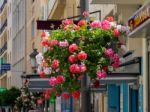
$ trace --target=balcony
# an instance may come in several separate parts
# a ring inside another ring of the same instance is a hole
[[[7,0],[4,0],[3,3],[0,8],[0,14],[2,12],[7,2]]]
[[[143,0],[91,0],[92,2],[90,3],[95,4],[123,4],[121,5],[126,4],[127,4],[130,5],[128,4],[132,5],[136,5],[143,4]]]
[[[0,57],[7,49],[7,41],[0,50]]]
[[[2,25],[0,29],[0,35],[2,33],[7,25],[7,18],[4,23]]]

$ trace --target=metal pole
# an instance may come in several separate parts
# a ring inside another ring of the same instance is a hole
[[[89,0],[80,0],[80,6],[81,18],[83,18],[82,13],[85,11],[89,11]]]
[[[82,96],[81,97],[81,112],[91,112],[91,100],[89,99],[91,99],[89,87],[89,83],[87,74],[85,74],[82,80],[81,85]],[[81,15],[83,15],[81,14],[85,11],[89,11],[89,0],[80,0]],[[84,17],[82,16],[81,16],[81,19]]]

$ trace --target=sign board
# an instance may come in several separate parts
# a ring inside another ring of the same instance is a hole
[[[7,63],[3,64],[1,64],[0,67],[0,71],[7,71],[11,69],[11,65]]]
[[[146,26],[149,22],[147,24],[147,21],[150,21],[150,2],[147,3],[147,4],[142,7],[136,12],[135,13],[135,14],[130,17],[128,21],[128,25],[130,28],[130,32],[132,32],[128,35],[130,36],[130,34],[134,34],[133,33],[138,31],[136,30],[139,30]]]

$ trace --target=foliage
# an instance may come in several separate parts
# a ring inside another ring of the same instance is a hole
[[[21,94],[16,98],[15,103],[15,107],[20,110],[23,106],[25,108],[28,109],[36,107],[36,103],[39,96],[40,98],[40,95],[39,94],[30,92],[28,88],[28,82],[26,79],[25,85],[24,85],[22,89],[21,87]]]
[[[20,94],[20,90],[14,87],[13,87],[8,90],[4,91],[0,93],[0,104],[3,105],[14,105],[16,99]]]

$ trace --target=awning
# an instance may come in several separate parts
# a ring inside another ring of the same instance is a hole
[[[34,92],[44,92],[46,89],[51,88],[53,87],[49,84],[49,82],[48,78],[44,78],[44,80],[42,77],[42,79],[38,77],[39,78],[30,78],[29,81],[29,86],[28,84],[29,91]]]
[[[138,77],[137,76],[123,77],[119,77],[115,76],[113,77],[109,77],[102,79],[100,79],[100,83],[103,84],[116,84],[129,83],[135,83],[136,84],[138,80]]]
[[[29,84],[28,89],[29,87],[29,91],[34,92],[44,92],[46,89],[51,88],[53,87],[51,86],[50,86],[48,78],[43,79],[39,78],[32,78],[34,79],[29,79]],[[90,91],[93,92],[102,92],[107,91],[107,85],[103,85],[105,84],[101,85],[99,86],[101,87],[95,88],[90,88]]]

